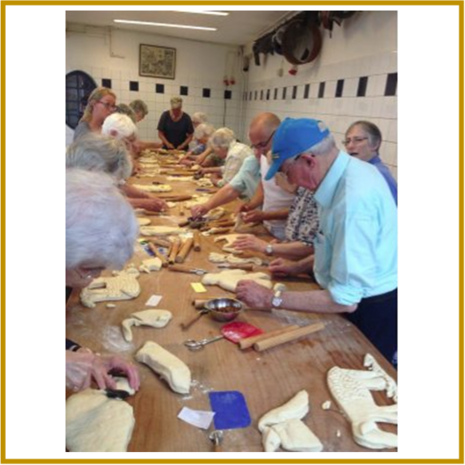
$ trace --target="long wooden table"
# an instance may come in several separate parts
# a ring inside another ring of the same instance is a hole
[[[359,330],[341,315],[321,315],[275,310],[268,312],[247,310],[237,318],[270,332],[290,324],[304,325],[316,321],[325,323],[324,330],[290,343],[262,352],[257,352],[252,349],[240,350],[238,346],[224,339],[206,346],[202,351],[190,352],[182,343],[187,339],[201,339],[219,335],[222,324],[205,315],[186,331],[181,330],[180,323],[188,320],[196,313],[191,301],[206,294],[194,293],[190,283],[201,281],[201,276],[170,271],[165,268],[158,272],[141,273],[139,280],[143,291],[136,300],[115,302],[117,308],[109,309],[104,302],[91,309],[82,306],[79,301],[79,293],[74,291],[67,305],[67,337],[97,352],[118,354],[131,359],[147,340],[153,340],[185,362],[192,372],[191,392],[187,395],[176,394],[145,365],[139,364],[141,389],[127,400],[134,408],[136,423],[128,451],[142,452],[206,452],[214,450],[208,436],[214,425],[207,431],[191,426],[176,417],[184,406],[197,410],[211,410],[208,393],[212,391],[239,391],[244,395],[252,420],[250,427],[224,431],[223,448],[229,452],[261,452],[263,448],[257,422],[263,414],[286,402],[302,389],[308,390],[310,400],[310,412],[303,420],[324,444],[324,451],[372,451],[359,446],[354,442],[348,420],[339,411],[327,387],[326,376],[329,369],[335,366],[352,369],[363,369],[363,359],[366,353],[372,354],[386,372],[396,380],[396,372]],[[154,294],[164,296],[156,308],[171,310],[173,318],[166,328],[133,327],[133,342],[128,344],[123,338],[120,323],[132,313],[148,308],[145,304],[149,297]],[[214,236],[202,237],[202,252],[191,251],[185,263],[213,271],[219,271],[216,265],[207,260],[210,251],[222,252],[221,245],[213,242]],[[175,207],[169,217],[149,216],[153,224],[176,225],[190,213],[179,215],[180,207]],[[294,291],[318,287],[304,278],[280,280]],[[171,182],[173,193],[195,192],[195,185],[190,182]],[[234,297],[232,293],[212,285],[206,295]],[[139,248],[130,262],[137,266],[149,255]],[[386,405],[393,403],[382,393],[373,393],[377,404]],[[332,400],[332,410],[323,410],[321,406],[326,400]],[[379,425],[383,430],[397,432],[396,425]],[[136,183],[150,183],[150,179],[136,179]]]

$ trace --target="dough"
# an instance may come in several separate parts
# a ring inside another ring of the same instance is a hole
[[[226,290],[233,292],[235,292],[236,288],[238,282],[245,279],[248,280],[252,280],[270,289],[272,288],[271,277],[267,274],[262,272],[248,273],[244,270],[236,269],[229,269],[216,273],[207,273],[202,278],[202,284],[207,285],[217,285]]]
[[[208,258],[210,262],[215,263],[222,263],[226,262],[227,258],[227,256],[228,255],[219,253],[213,252],[211,252]]]
[[[281,439],[278,433],[271,427],[264,427],[262,434],[262,442],[265,452],[276,452],[280,447],[281,443]]]
[[[397,435],[380,430],[375,422],[397,423],[397,405],[377,406],[369,390],[383,390],[387,388],[387,382],[384,376],[376,371],[348,370],[336,366],[328,371],[327,379],[329,388],[336,401],[351,423],[354,440],[361,446],[373,449],[393,448],[397,446]]]
[[[164,184],[152,185],[154,184],[145,185],[133,184],[133,187],[146,192],[157,192],[159,193],[164,192],[168,192],[172,191],[172,187],[170,185]]]
[[[292,419],[302,419],[309,411],[309,397],[307,391],[301,390],[289,401],[281,406],[270,411],[260,418],[258,425],[259,430],[263,432],[265,427],[271,426]]]
[[[173,226],[144,226],[140,228],[140,233],[144,236],[157,236],[162,235],[181,234],[185,232],[185,230],[181,228]]]
[[[210,179],[205,177],[198,180],[195,180],[195,182],[199,187],[208,188],[213,188],[214,186],[214,185]],[[198,164],[197,166],[199,166]]]
[[[137,218],[139,226],[145,226],[150,224],[151,222],[151,220],[147,218]]]
[[[166,179],[168,181],[191,181],[193,180],[193,176],[167,176]]]
[[[139,270],[144,272],[149,273],[152,271],[159,271],[162,267],[162,261],[157,257],[153,258],[149,259],[143,260],[141,266],[140,264]]]
[[[154,371],[159,374],[161,378],[166,380],[173,391],[183,394],[189,393],[191,380],[191,372],[185,363],[159,345],[151,341],[147,341],[140,351],[136,354],[136,360],[146,364]]]
[[[222,250],[227,252],[234,253],[241,253],[241,251],[236,250],[232,245],[236,240],[239,236],[243,236],[243,234],[229,234],[227,235],[218,236],[218,237],[214,239],[214,242],[226,241],[226,245],[223,245]]]
[[[85,288],[81,291],[80,296],[82,304],[87,307],[94,308],[97,302],[108,301],[130,300],[139,296],[141,289],[138,281],[139,273],[136,269],[130,269],[126,271],[114,272],[117,275],[110,277],[102,277],[95,279]]]
[[[133,341],[131,327],[134,326],[150,326],[156,328],[162,328],[166,326],[172,318],[172,313],[167,310],[161,310],[149,309],[131,314],[129,319],[125,319],[122,323],[122,328],[124,339],[128,342]]]
[[[250,257],[244,258],[238,257],[233,254],[224,254],[213,252],[209,253],[209,261],[213,263],[222,263],[227,262],[231,264],[243,264],[252,263],[258,266],[262,265],[262,260],[258,257]]]
[[[135,422],[132,406],[122,400],[108,398],[102,390],[87,389],[69,397],[66,402],[66,448],[72,452],[126,452],[132,433]]]
[[[218,219],[222,217],[225,211],[224,208],[220,207],[216,207],[208,212],[205,216],[209,221],[217,220]]]
[[[283,449],[292,452],[319,452],[323,450],[323,446],[319,439],[315,435],[301,420],[296,419],[293,419],[277,424],[271,427],[280,439],[280,444]]]
[[[384,379],[386,383],[386,387],[385,389],[387,397],[393,399],[396,404],[398,399],[397,394],[397,384],[379,365],[371,354],[366,354],[364,360],[364,366],[370,370],[376,373]]]

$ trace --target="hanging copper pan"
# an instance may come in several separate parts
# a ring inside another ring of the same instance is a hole
[[[288,62],[294,65],[298,65],[308,63],[314,60],[320,52],[322,43],[321,34],[316,24],[300,18],[290,22],[287,27],[282,37],[282,51],[284,56]]]

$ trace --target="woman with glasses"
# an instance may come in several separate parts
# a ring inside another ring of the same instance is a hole
[[[379,153],[380,146],[382,142],[382,135],[380,130],[374,123],[367,121],[356,121],[350,125],[346,132],[343,143],[349,155],[369,163],[376,167],[384,177],[389,187],[397,206],[397,183],[387,166],[381,161]]]
[[[90,95],[83,115],[78,125],[75,129],[73,141],[76,140],[83,135],[92,132],[101,133],[102,126],[104,121],[108,116],[116,111],[116,95],[109,89],[105,87],[97,87]]]

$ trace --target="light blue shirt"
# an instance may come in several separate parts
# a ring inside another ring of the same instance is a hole
[[[255,192],[260,181],[260,165],[255,156],[247,156],[244,160],[240,169],[228,184],[237,191],[239,191],[241,195],[251,199]]]
[[[315,193],[314,198],[318,205],[320,221],[320,229],[314,241],[315,255],[314,271],[315,277],[320,286],[329,291],[333,300],[341,305],[352,305],[358,303],[364,298],[384,294],[397,288],[397,208],[386,182],[380,173],[374,166],[351,157],[341,150],[336,159]]]

